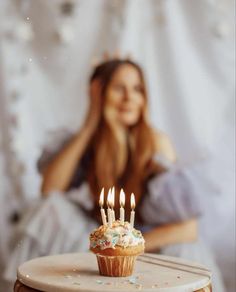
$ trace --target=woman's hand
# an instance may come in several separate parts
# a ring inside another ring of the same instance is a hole
[[[90,104],[86,119],[85,120],[84,127],[91,132],[91,135],[95,131],[99,123],[101,117],[102,111],[101,88],[101,84],[99,79],[95,79],[92,83],[91,82],[89,94],[90,94]]]
[[[98,125],[101,115],[101,88],[99,80],[94,80],[91,85],[90,90],[90,105],[88,113],[85,122],[84,126],[71,140],[56,156],[48,165],[43,172],[43,180],[41,189],[43,194],[47,194],[54,190],[63,191],[67,190],[75,171],[82,156],[85,151],[92,136]]]
[[[179,223],[175,223],[164,225],[157,227],[152,230],[145,233],[144,232],[145,244],[145,248],[146,252],[150,252],[154,251],[171,244],[188,243],[190,243],[196,241],[198,237],[198,224],[197,219],[191,219]]]

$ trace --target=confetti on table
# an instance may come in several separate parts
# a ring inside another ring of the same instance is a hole
[[[110,282],[108,282],[104,284],[108,285],[112,285],[112,283]]]
[[[82,285],[78,282],[73,282],[73,285]]]
[[[103,281],[99,280],[96,280],[96,283],[101,284],[103,284]]]
[[[135,286],[138,290],[141,290],[142,289],[142,285],[140,284],[139,284]]]
[[[131,277],[128,281],[130,282],[128,283],[135,284],[136,284],[137,277]]]

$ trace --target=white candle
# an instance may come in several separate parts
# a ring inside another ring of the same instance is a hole
[[[135,198],[133,192],[131,195],[131,208],[132,210],[130,216],[130,223],[132,227],[134,227],[135,213],[134,209],[135,207]]]
[[[125,203],[125,194],[123,190],[124,189],[121,189],[120,194],[120,219],[121,223],[124,223],[125,219],[125,213],[124,209]]]
[[[111,205],[112,211],[111,209],[112,216],[112,220],[114,223],[115,219],[115,214],[114,210],[115,200],[115,187],[113,187],[111,191]]]
[[[112,215],[110,207],[111,199],[111,192],[109,188],[107,199],[107,203],[108,209],[107,208],[108,218],[108,224],[111,229],[112,226]]]
[[[103,188],[100,195],[99,204],[101,208],[100,210],[103,224],[104,226],[108,224],[107,223],[105,211],[103,207],[104,201],[104,188]]]

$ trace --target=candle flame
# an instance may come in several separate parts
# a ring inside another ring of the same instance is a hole
[[[121,189],[120,194],[120,203],[121,207],[124,207],[125,205],[125,194],[123,189]]]
[[[99,202],[100,207],[102,207],[104,203],[104,188],[101,190]]]
[[[111,190],[109,189],[107,197],[107,207],[109,208],[110,207],[111,195]]]
[[[131,195],[131,209],[133,210],[135,207],[135,197],[133,193]]]
[[[111,208],[114,208],[115,202],[115,187],[113,186],[110,193],[110,204]]]

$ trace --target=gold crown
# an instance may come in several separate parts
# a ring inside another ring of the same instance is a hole
[[[127,54],[123,56],[122,57],[120,51],[117,49],[112,53],[105,51],[101,57],[94,56],[91,61],[91,65],[92,67],[96,67],[103,63],[114,60],[132,60],[132,57],[130,53]]]

